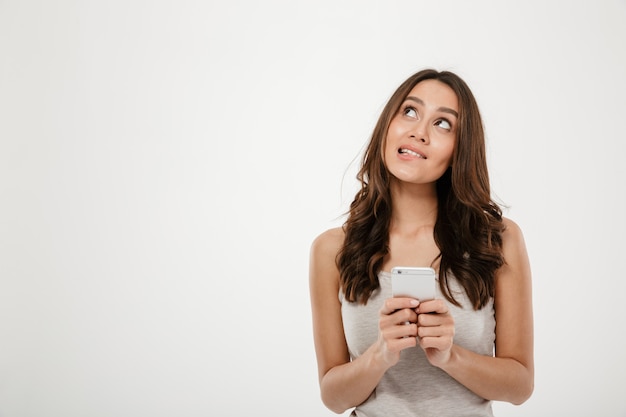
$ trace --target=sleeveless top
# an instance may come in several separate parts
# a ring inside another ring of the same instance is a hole
[[[493,416],[491,402],[476,395],[440,369],[431,365],[420,346],[402,350],[398,363],[387,370],[377,386],[368,399],[353,410],[351,416],[362,417],[417,416],[422,417],[435,416],[439,417],[448,416],[460,417],[465,416]],[[455,322],[455,330],[454,343],[479,354],[493,356],[495,337],[495,321],[493,299],[481,310],[474,310],[464,290],[450,274],[449,281],[452,296],[461,304],[461,308],[447,302]],[[351,359],[355,359],[368,349],[378,338],[379,311],[385,299],[391,297],[391,274],[382,270],[379,275],[380,288],[373,293],[366,305],[346,301],[340,289],[340,297],[344,331]],[[436,297],[445,300],[437,284]]]

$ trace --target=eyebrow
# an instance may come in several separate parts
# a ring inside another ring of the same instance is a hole
[[[438,111],[448,113],[453,115],[458,118],[458,112],[450,108],[441,106],[436,110]],[[424,101],[417,97],[413,96],[409,96],[405,99],[413,101],[423,106],[425,106],[425,105]]]

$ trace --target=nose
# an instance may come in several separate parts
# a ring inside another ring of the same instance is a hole
[[[429,138],[426,123],[423,119],[415,122],[415,126],[410,133],[410,138],[416,140],[425,144],[429,144]]]

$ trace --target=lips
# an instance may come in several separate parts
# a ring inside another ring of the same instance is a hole
[[[406,147],[402,147],[398,149],[398,153],[400,154],[413,156],[414,157],[423,159],[427,159],[425,155],[417,150],[412,148]]]

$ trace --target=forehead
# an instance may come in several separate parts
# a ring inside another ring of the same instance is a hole
[[[445,84],[437,80],[430,79],[422,81],[415,85],[408,95],[407,97],[415,97],[423,101],[425,106],[435,108],[445,107],[459,112],[458,97],[452,88]]]

